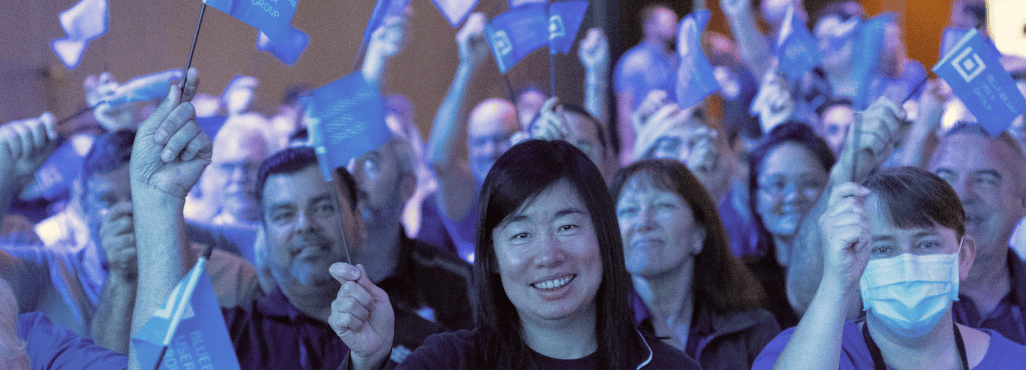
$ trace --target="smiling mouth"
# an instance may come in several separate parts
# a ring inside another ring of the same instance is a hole
[[[532,284],[530,285],[533,287],[542,290],[552,290],[560,288],[566,285],[576,277],[576,275],[571,275],[560,278],[552,279]]]

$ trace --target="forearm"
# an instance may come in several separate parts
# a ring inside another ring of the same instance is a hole
[[[361,70],[362,75],[369,84],[378,91],[382,90],[381,85],[391,59],[386,57],[372,50],[367,55],[364,60]]]
[[[598,121],[604,125],[608,132],[611,126],[608,116],[608,101],[609,97],[608,82],[608,70],[590,70],[586,71],[585,86],[585,107],[589,113],[593,115]]]
[[[137,280],[132,278],[126,278],[111,272],[105,282],[100,298],[98,306],[91,325],[91,336],[96,344],[114,351],[127,354],[129,346],[129,339],[131,335],[131,327],[137,292]]]
[[[764,76],[769,69],[774,56],[770,46],[764,38],[758,27],[757,21],[751,12],[744,12],[737,14],[727,14],[728,22],[736,42],[741,59],[755,76]]]
[[[188,269],[187,246],[185,234],[185,222],[181,211],[185,200],[177,199],[141,199],[137,197],[133,200],[135,236],[137,249],[139,274],[136,302],[133,318],[132,333],[136,332],[155,310],[162,306],[172,290],[186,274]]]
[[[633,110],[632,108],[634,97],[631,93],[619,93],[617,96],[617,102],[618,118],[616,125],[619,131],[620,145],[621,143],[620,163],[624,165],[634,162],[634,151],[636,136],[633,125],[632,118]]]
[[[474,72],[474,68],[467,64],[461,63],[457,69],[456,74],[446,94],[435,115],[431,132],[429,138],[428,157],[434,167],[443,167],[451,164],[457,151],[456,143],[460,130],[463,119],[467,96],[467,90]]]
[[[796,328],[788,343],[773,367],[775,369],[837,369],[839,364],[842,341],[842,336],[845,314],[844,310],[837,308],[849,305],[852,300],[851,290],[839,286],[824,279],[819,288],[807,311]]]
[[[940,123],[942,110],[937,112],[925,112],[918,117],[911,128],[905,140],[902,144],[902,152],[901,165],[918,167],[924,169],[927,167],[929,158],[932,153],[927,153],[926,146],[927,141],[935,135],[934,130]]]

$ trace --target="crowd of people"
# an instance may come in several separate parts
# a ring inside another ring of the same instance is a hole
[[[491,57],[484,14],[471,13],[456,36],[460,61],[424,142],[405,96],[385,94],[386,124],[394,135],[384,144],[333,170],[333,182],[325,182],[310,135],[303,86],[289,91],[274,117],[249,111],[257,79],[237,76],[220,97],[196,93],[200,73],[192,68],[164,100],[112,107],[107,101],[120,84],[109,72],[87,78],[82,85],[93,113],[76,121],[77,130],[58,129],[52,113],[0,125],[0,369],[139,368],[140,349],[130,340],[202,257],[237,359],[242,369],[886,369],[1016,369],[1026,358],[1026,229],[1026,114],[1002,133],[989,133],[956,96],[942,79],[929,79],[923,65],[906,56],[900,23],[888,23],[880,50],[862,50],[859,30],[869,17],[857,1],[836,1],[810,16],[798,0],[720,0],[732,34],[704,33],[703,44],[720,86],[718,104],[677,105],[681,56],[674,50],[680,18],[668,5],[649,5],[640,10],[642,40],[613,63],[605,33],[599,29],[583,30],[577,55],[585,70],[584,97],[551,97],[531,85],[518,90],[514,101],[469,95],[469,85]],[[823,63],[797,79],[785,74],[772,50],[783,23],[792,17],[810,26]],[[373,33],[359,74],[375,89],[404,44],[408,13],[391,17]],[[954,0],[949,27],[986,30],[986,6],[982,0]],[[1000,61],[1026,96],[1026,59],[1008,55]],[[857,54],[871,52],[881,56],[872,76],[852,73]]]

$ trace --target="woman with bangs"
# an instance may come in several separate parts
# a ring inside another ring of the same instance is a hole
[[[672,160],[645,160],[631,165],[618,172],[611,187],[612,193],[617,202],[617,216],[624,241],[626,268],[633,277],[634,287],[638,295],[634,301],[637,321],[643,329],[681,350],[698,361],[704,369],[736,369],[749,368],[764,346],[781,331],[772,313],[760,308],[765,295],[757,280],[731,252],[724,227],[712,199],[683,163]]]
[[[352,352],[346,366],[356,369],[398,368],[403,369],[699,369],[698,365],[679,350],[643,334],[633,327],[629,304],[630,276],[626,270],[614,204],[597,167],[583,153],[564,141],[529,140],[513,147],[499,158],[487,175],[481,192],[474,269],[478,313],[475,330],[434,335],[400,364],[389,361],[394,326],[387,295],[369,281],[361,268],[342,263],[332,266],[332,274],[343,283],[329,321]]]

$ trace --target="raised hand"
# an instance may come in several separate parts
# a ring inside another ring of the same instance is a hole
[[[731,16],[736,16],[751,11],[751,0],[720,0],[720,7],[726,15]]]
[[[870,173],[884,162],[895,149],[900,122],[905,119],[905,111],[895,103],[885,97],[881,97],[862,113],[855,112],[862,115],[860,125],[851,125],[846,140],[846,144],[836,166],[831,171],[831,182],[836,184],[851,181],[858,181]],[[860,130],[856,135],[855,129]]]
[[[391,350],[394,333],[394,314],[387,293],[370,282],[362,265],[353,266],[347,263],[340,262],[332,265],[329,270],[332,276],[342,284],[337,297],[333,302],[329,323],[336,333],[351,350],[352,369],[377,369],[386,361]]]
[[[38,117],[9,122],[0,126],[0,175],[13,182],[8,184],[19,186],[27,182],[45,161],[56,147],[57,132],[54,127],[54,116],[47,111]]]
[[[855,183],[847,182],[834,187],[829,195],[827,210],[818,220],[821,233],[824,256],[824,264],[823,283],[831,284],[845,292],[849,292],[858,287],[859,280],[869,259],[870,239],[868,220],[865,209],[865,201],[871,191]]]
[[[531,138],[550,140],[564,140],[570,133],[568,125],[564,118],[563,109],[559,104],[559,97],[552,97],[545,102],[542,107],[537,118],[530,127],[530,132]]]
[[[166,197],[184,200],[188,192],[197,181],[203,170],[211,162],[212,144],[210,137],[202,131],[195,121],[195,110],[189,102],[195,94],[198,82],[196,69],[190,69],[187,75],[184,95],[179,96],[179,87],[172,87],[165,101],[139,126],[131,156],[130,166],[133,198],[146,197]]]
[[[98,123],[108,131],[113,131],[121,128],[130,127],[133,122],[133,113],[129,105],[125,105],[114,107],[104,102],[113,97],[120,85],[116,79],[108,71],[98,75],[88,75],[82,84],[85,91],[86,101],[89,106],[95,107],[92,112]]]
[[[401,15],[395,16],[391,16],[385,19],[380,27],[372,33],[370,44],[368,50],[368,54],[376,53],[383,57],[391,57],[401,52],[405,45],[406,37],[406,33],[409,26],[408,16],[411,12],[409,6]]]
[[[472,13],[466,20],[462,29],[457,33],[456,38],[459,51],[460,63],[469,67],[475,67],[488,58],[490,50],[484,26],[487,20],[484,14],[480,13]]]
[[[757,114],[759,118],[761,126],[767,131],[791,119],[794,113],[796,105],[795,101],[787,87],[787,82],[784,77],[771,70],[764,75],[758,91],[751,105],[751,112]]]
[[[609,45],[607,38],[601,28],[590,28],[578,48],[578,56],[586,71],[593,72],[604,72],[608,70],[610,62]]]
[[[110,272],[118,274],[122,277],[134,281],[138,274],[137,255],[134,231],[134,223],[131,202],[122,202],[105,209],[100,230],[100,242],[106,256]]]

